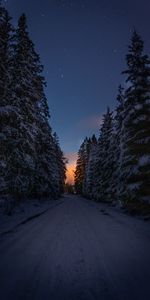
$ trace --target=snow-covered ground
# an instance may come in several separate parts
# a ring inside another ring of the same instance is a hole
[[[11,232],[12,231],[17,227],[22,224],[23,224],[36,217],[44,213],[48,210],[54,207],[59,204],[63,201],[63,197],[62,199],[51,201],[53,200],[46,200],[42,201],[34,200],[27,200],[21,203],[17,206],[12,209],[12,214],[10,215],[5,214],[3,209],[1,207],[0,212],[0,235]]]
[[[5,300],[75,300],[150,300],[150,222],[134,218],[126,215],[115,208],[112,208],[102,204],[92,202],[76,196],[66,196],[60,203],[39,216],[30,220],[19,226],[14,228],[11,233],[2,234],[0,240],[0,299]]]

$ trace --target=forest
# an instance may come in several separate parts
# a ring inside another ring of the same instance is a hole
[[[22,14],[19,19],[17,29],[12,24],[12,20],[6,8],[1,5],[0,10],[0,126],[1,147],[0,152],[0,193],[5,202],[12,201],[18,201],[22,199],[47,197],[55,199],[64,193],[66,174],[66,160],[59,144],[59,140],[56,133],[51,129],[49,108],[45,92],[46,81],[43,75],[43,68],[38,54],[28,32],[26,16]],[[123,72],[125,84],[119,85],[116,108],[112,112],[109,107],[103,117],[103,123],[100,128],[100,133],[98,138],[94,135],[90,138],[86,137],[79,150],[75,175],[75,189],[76,193],[97,201],[117,204],[122,207],[126,207],[134,211],[149,211],[150,191],[150,59],[144,52],[144,42],[138,33],[134,29],[126,58],[126,68]]]
[[[75,175],[75,185],[77,193],[89,198],[108,203],[114,203],[133,212],[141,212],[143,213],[150,212],[150,59],[144,52],[144,43],[139,34],[134,29],[126,58],[126,69],[121,73],[126,76],[124,85],[119,85],[117,98],[116,108],[112,112],[109,107],[103,117],[103,121],[98,139],[94,135],[90,138],[86,137],[79,150]]]
[[[19,17],[17,29],[12,25],[11,18],[6,8],[1,5],[0,8],[0,137],[1,141],[0,154],[0,192],[1,198],[6,202],[16,202],[28,198],[36,198],[47,197],[55,199],[63,193],[64,187],[66,167],[66,161],[63,153],[60,147],[57,135],[52,129],[50,125],[50,113],[44,89],[46,85],[45,79],[43,75],[43,66],[41,65],[40,58],[36,51],[33,43],[29,36],[25,13]]]

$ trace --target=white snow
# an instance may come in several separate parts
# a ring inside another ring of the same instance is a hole
[[[145,102],[145,104],[150,104],[150,99],[147,99]],[[149,94],[149,96],[150,96],[150,95]]]
[[[43,201],[37,200],[27,200],[22,202],[12,209],[12,215],[10,216],[4,213],[4,211],[6,208],[6,202],[4,199],[0,199],[0,234],[2,234],[4,232],[10,231],[14,228],[19,224],[32,217],[49,209],[54,206],[54,208],[57,203],[61,203],[61,200],[41,200]],[[9,204],[7,205],[11,205],[11,202],[9,198]]]
[[[44,300],[109,300],[148,300],[150,293],[150,286],[149,282],[150,274],[150,236],[149,223],[142,220],[133,218],[122,213],[116,208],[111,208],[106,205],[79,198],[75,196],[71,197],[67,196],[62,204],[55,207],[39,217],[19,227],[12,234],[2,235],[0,243],[0,253],[1,257],[0,264],[0,294],[2,300]]]
[[[143,106],[142,104],[137,104],[133,107],[135,107],[135,110],[140,110],[144,107]]]
[[[139,158],[139,162],[138,162],[140,166],[144,166],[145,165],[150,164],[150,155],[144,155]]]
[[[132,191],[134,191],[138,190],[141,183],[142,182],[135,182],[137,183],[128,184],[128,188]]]

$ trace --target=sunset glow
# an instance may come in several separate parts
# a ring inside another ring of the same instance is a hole
[[[76,153],[67,153],[66,156],[69,162],[67,165],[66,179],[66,183],[68,183],[72,185],[74,184],[74,172],[76,167],[76,163],[77,155]]]

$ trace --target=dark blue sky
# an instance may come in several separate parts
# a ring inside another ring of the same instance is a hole
[[[47,87],[46,92],[49,104],[51,115],[51,124],[53,128],[59,135],[61,145],[64,151],[69,153],[77,151],[81,141],[85,136],[94,133],[98,133],[98,124],[108,104],[112,109],[115,105],[115,100],[118,85],[123,82],[124,78],[121,73],[125,65],[125,56],[131,33],[134,27],[139,31],[145,41],[145,48],[147,53],[150,53],[150,42],[149,33],[150,19],[149,15],[150,9],[150,0],[139,1],[135,0],[128,0],[124,1],[120,0],[56,0],[6,0],[6,5],[15,23],[22,12],[26,13],[28,20],[28,24],[30,35],[34,42],[45,68],[45,75],[47,83]]]

